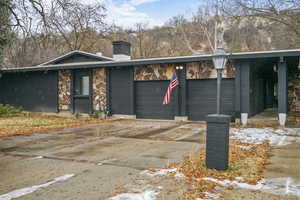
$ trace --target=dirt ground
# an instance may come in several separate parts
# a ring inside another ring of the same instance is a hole
[[[184,191],[172,180],[167,178],[162,181],[156,181],[150,177],[143,175],[143,171],[149,168],[161,168],[172,162],[181,160],[184,155],[197,150],[203,145],[205,129],[204,124],[198,123],[186,123],[170,121],[153,121],[124,120],[91,125],[80,128],[66,129],[62,131],[56,131],[46,134],[34,134],[30,136],[17,136],[0,139],[0,196],[17,189],[40,185],[66,174],[75,174],[71,179],[50,185],[44,188],[18,198],[19,199],[54,199],[85,199],[89,200],[98,199],[106,199],[119,193],[134,189],[140,191],[156,187],[162,190],[156,199],[176,199]]]
[[[18,135],[30,135],[33,133],[44,133],[52,130],[60,130],[66,128],[76,127],[89,124],[95,124],[103,122],[103,120],[96,119],[94,118],[81,116],[76,118],[76,117],[68,115],[61,115],[46,113],[36,113],[22,112],[14,116],[6,117],[0,117],[0,138]]]

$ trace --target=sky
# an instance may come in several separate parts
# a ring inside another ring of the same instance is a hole
[[[108,22],[112,22],[121,27],[126,28],[134,28],[135,23],[147,23],[149,27],[160,26],[164,24],[169,19],[174,16],[183,15],[190,18],[192,13],[197,11],[198,7],[201,3],[201,0],[103,0],[106,6],[107,10],[107,18]]]

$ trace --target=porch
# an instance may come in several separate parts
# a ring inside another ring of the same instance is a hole
[[[241,122],[244,126],[248,123],[265,122],[273,124],[280,124],[281,126],[290,125],[299,122],[300,110],[300,96],[299,65],[300,65],[298,57],[287,57],[279,56],[281,57],[254,59],[256,60],[244,60],[236,63],[236,117],[241,119]]]

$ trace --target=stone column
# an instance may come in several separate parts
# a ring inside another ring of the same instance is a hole
[[[71,97],[71,71],[69,70],[60,70],[58,74],[58,93],[59,111],[70,111]]]
[[[106,69],[104,68],[98,68],[93,70],[93,110],[97,112],[105,112],[107,108],[107,98],[106,89],[107,85],[106,78]]]

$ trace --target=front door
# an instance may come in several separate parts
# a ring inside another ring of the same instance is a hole
[[[74,77],[73,82],[74,80],[73,91],[73,98],[74,112],[77,113],[91,113],[91,103],[90,105],[91,99],[91,94],[90,96],[91,90],[91,81],[90,70],[76,70],[75,69],[73,78]]]

